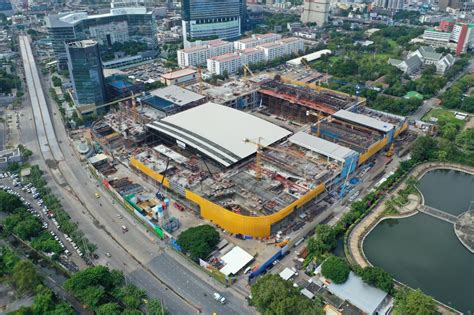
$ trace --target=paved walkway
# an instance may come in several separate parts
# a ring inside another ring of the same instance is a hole
[[[461,214],[458,220],[455,225],[455,231],[456,235],[460,241],[470,252],[474,254],[474,210],[470,210],[465,212]]]
[[[454,215],[438,209],[422,204],[418,209],[421,212],[434,217],[452,224],[456,223],[458,219],[458,217]]]

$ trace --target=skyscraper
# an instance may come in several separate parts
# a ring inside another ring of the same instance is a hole
[[[328,20],[329,11],[329,7],[330,1],[328,0],[304,0],[304,9],[301,18],[302,23],[315,23],[319,26],[323,26]]]
[[[112,8],[109,13],[97,15],[89,15],[85,12],[75,12],[63,13],[56,15],[50,15],[46,17],[46,24],[56,58],[59,62],[60,68],[66,68],[67,64],[67,59],[65,46],[65,42],[76,41],[91,39],[97,40],[104,50],[111,46],[116,42],[137,41],[135,42],[147,43],[147,50],[157,50],[158,46],[156,34],[156,22],[151,11],[149,11],[144,7],[121,7],[119,8]]]
[[[88,114],[96,113],[96,106],[105,103],[106,95],[105,84],[101,60],[97,41],[92,40],[76,41],[65,43],[68,63],[68,68],[74,91],[73,95],[77,110],[81,115]]]
[[[377,7],[382,8],[388,10],[394,11],[398,11],[403,9],[403,0],[377,0],[375,4],[376,4]]]
[[[236,39],[241,36],[243,27],[245,22],[246,10],[246,0],[182,0],[182,16],[183,36],[184,40],[209,39]]]

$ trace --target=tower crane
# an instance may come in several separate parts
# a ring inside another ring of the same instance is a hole
[[[247,74],[250,74],[251,78],[252,76],[253,78],[254,74],[248,66],[249,65],[244,64],[243,66],[244,74],[244,78],[247,79]]]

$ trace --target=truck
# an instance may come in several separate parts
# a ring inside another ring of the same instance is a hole
[[[218,302],[222,304],[225,304],[227,302],[226,298],[217,292],[214,292],[214,299]]]

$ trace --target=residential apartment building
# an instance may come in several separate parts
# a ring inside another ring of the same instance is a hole
[[[242,65],[254,64],[259,63],[265,61],[264,57],[264,53],[263,50],[256,48],[249,48],[239,52],[242,61]]]
[[[274,42],[281,39],[282,37],[281,35],[273,33],[268,33],[266,34],[262,34],[252,35],[252,37],[247,38],[235,41],[234,42],[234,46],[235,50],[242,50],[250,48],[254,48],[260,45],[271,42]]]
[[[185,67],[203,65],[201,64],[206,64],[206,60],[213,57],[230,53],[234,52],[234,47],[233,43],[221,40],[213,40],[204,45],[200,45],[179,50],[177,52],[178,65],[183,68]]]
[[[237,73],[241,69],[242,65],[242,56],[239,54],[229,53],[231,54],[227,54],[210,58],[207,61],[207,68],[210,73],[220,75],[230,74]]]
[[[276,42],[265,43],[254,48],[249,48],[221,56],[212,57],[207,60],[207,68],[210,73],[214,74],[223,75],[225,70],[227,74],[233,74],[239,71],[242,66],[266,61],[270,61],[280,57],[302,52],[304,48],[304,43],[302,39],[292,37],[279,40]]]
[[[259,46],[257,48],[262,50],[264,54],[264,59],[267,61],[271,60],[288,55],[295,54],[304,51],[304,41],[301,39],[292,37],[288,37],[276,42],[267,43]]]
[[[157,27],[152,12],[143,7],[130,7],[128,8],[112,8],[109,13],[94,15],[89,15],[85,12],[75,12],[63,13],[56,15],[50,15],[46,17],[46,24],[53,48],[55,56],[59,63],[60,68],[66,68],[67,64],[67,59],[65,42],[95,39],[99,44],[103,51],[117,42],[135,41],[147,44],[147,50],[158,50],[158,45],[156,31]]]

